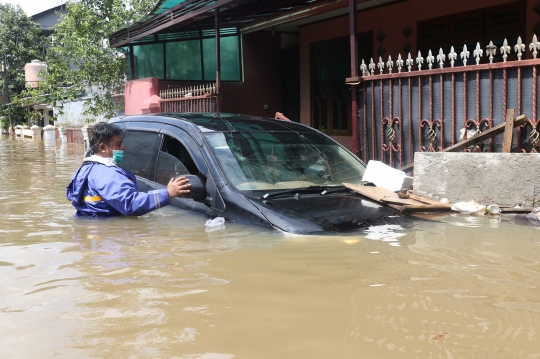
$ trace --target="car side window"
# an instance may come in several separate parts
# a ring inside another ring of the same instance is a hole
[[[164,134],[162,145],[159,152],[156,174],[156,182],[165,185],[167,185],[170,179],[179,175],[191,174],[195,174],[199,172],[192,158],[182,143],[177,139],[168,135]]]
[[[153,152],[158,136],[158,132],[131,130],[127,130],[124,135],[123,140],[124,152],[124,156],[121,167],[141,177],[149,179],[151,173]]]

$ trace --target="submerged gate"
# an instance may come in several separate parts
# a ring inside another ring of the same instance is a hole
[[[504,122],[507,108],[516,108],[516,115],[526,114],[531,122],[519,128],[513,144],[513,152],[537,152],[540,138],[537,129],[539,120],[537,110],[540,98],[537,88],[539,59],[535,59],[540,46],[535,35],[529,48],[534,58],[529,60],[520,60],[526,49],[520,38],[514,46],[510,47],[505,39],[503,46],[499,48],[490,43],[484,51],[478,43],[475,50],[469,52],[465,46],[459,55],[464,66],[453,67],[458,56],[452,48],[449,54],[444,54],[441,49],[436,57],[430,51],[424,59],[420,52],[414,60],[409,52],[407,60],[402,60],[400,55],[395,62],[389,57],[386,63],[380,57],[377,65],[372,60],[368,66],[363,59],[360,69],[362,73],[361,82],[357,87],[358,117],[356,138],[359,157],[365,161],[378,160],[397,168],[413,163],[414,151],[439,151],[477,133]],[[502,147],[502,135],[480,143],[467,151],[500,152]],[[506,62],[509,51],[516,51],[518,60]],[[502,62],[493,63],[493,59],[500,51]],[[489,63],[480,64],[484,54]]]

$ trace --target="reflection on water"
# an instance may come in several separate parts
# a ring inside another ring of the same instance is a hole
[[[83,157],[80,148],[64,148],[26,140],[1,138],[0,147],[0,349],[4,358],[172,358],[195,359],[271,358],[540,358],[540,227],[516,224],[513,216],[491,217],[448,216],[434,221],[416,221],[407,224],[372,227],[351,236],[307,236],[287,235],[247,226],[227,223],[224,229],[206,232],[206,217],[168,207],[141,217],[92,220],[73,218],[73,207],[65,200],[65,187]]]

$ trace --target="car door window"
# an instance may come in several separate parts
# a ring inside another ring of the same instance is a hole
[[[156,182],[166,185],[170,180],[170,179],[179,175],[191,174],[195,174],[199,172],[192,158],[182,143],[177,139],[171,136],[163,134],[163,141],[159,153],[156,174]]]
[[[157,132],[133,130],[127,130],[123,138],[124,156],[121,167],[141,177],[149,179],[151,174],[153,153],[158,136]]]

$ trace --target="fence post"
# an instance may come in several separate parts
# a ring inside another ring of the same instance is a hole
[[[512,149],[513,135],[514,124],[515,116],[515,110],[513,109],[507,109],[506,114],[505,127],[504,138],[503,142],[502,153],[510,153]]]

